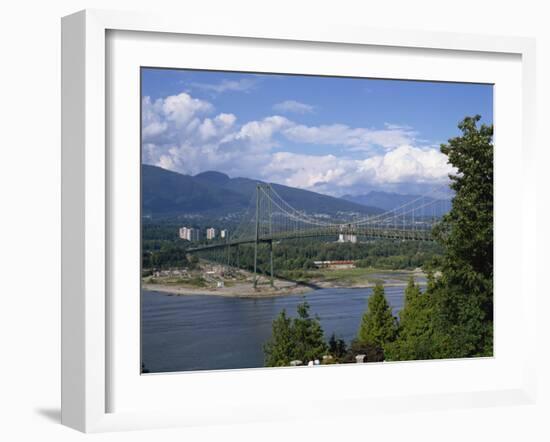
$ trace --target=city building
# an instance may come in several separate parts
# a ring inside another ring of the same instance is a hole
[[[179,237],[182,239],[190,241],[196,241],[200,240],[200,230],[195,228],[189,227],[181,227],[179,230]]]
[[[351,234],[344,234],[340,233],[339,235],[338,242],[341,243],[349,242],[352,243],[357,243],[357,235]]]
[[[216,235],[216,229],[214,228],[209,228],[207,229],[206,230],[206,236],[207,240],[210,240],[215,239]]]
[[[227,239],[229,237],[229,233],[227,229],[222,229],[220,232],[220,238],[225,239]]]

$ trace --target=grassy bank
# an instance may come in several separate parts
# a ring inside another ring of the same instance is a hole
[[[281,272],[281,276],[299,282],[342,287],[351,286],[370,286],[379,283],[389,283],[396,284],[401,283],[405,284],[411,275],[422,275],[418,272],[402,270],[390,270],[371,268],[354,268],[352,269],[325,269],[305,270]]]

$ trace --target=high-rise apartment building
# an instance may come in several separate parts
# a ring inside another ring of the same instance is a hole
[[[196,241],[200,240],[200,230],[195,228],[189,227],[181,227],[179,230],[179,237],[182,239],[190,241]]]

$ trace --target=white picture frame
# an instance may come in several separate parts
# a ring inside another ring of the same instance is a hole
[[[337,394],[304,406],[275,400],[271,407],[258,407],[248,394],[229,403],[239,413],[223,412],[230,405],[222,398],[217,402],[199,405],[193,410],[171,406],[161,409],[116,410],[109,402],[110,392],[115,388],[111,374],[113,359],[109,330],[116,318],[110,310],[109,247],[117,230],[109,228],[113,200],[109,181],[112,173],[108,148],[110,140],[105,124],[110,117],[107,70],[109,51],[106,37],[109,32],[156,33],[156,38],[180,36],[212,36],[260,41],[283,42],[287,45],[304,43],[337,45],[341,47],[375,47],[381,50],[393,48],[430,50],[432,54],[469,53],[482,60],[485,55],[500,54],[518,57],[521,71],[521,122],[519,129],[522,186],[519,191],[524,208],[535,207],[535,176],[528,173],[534,162],[535,144],[535,40],[525,38],[347,28],[343,26],[319,26],[310,24],[300,28],[285,24],[247,23],[210,23],[203,19],[183,21],[179,18],[107,11],[87,10],[63,18],[62,25],[62,367],[62,423],[85,432],[192,425],[206,425],[212,422],[245,422],[334,415],[336,403],[338,415],[363,414],[382,409],[389,412],[418,409],[497,405],[504,403],[532,403],[536,395],[534,338],[524,346],[525,358],[517,368],[509,384],[488,388],[463,386],[461,391],[449,392],[437,386],[427,394],[407,393],[377,394],[376,400],[360,389],[355,395]],[[518,216],[522,273],[534,267],[536,241],[533,209],[525,209]],[[521,290],[523,336],[534,336],[535,324],[527,319],[536,312],[536,292],[533,279],[522,278],[518,286]],[[346,369],[346,377],[358,376],[360,367],[334,367],[323,371],[279,370],[287,381],[307,383],[311,378],[320,383],[337,370]],[[194,374],[193,383],[210,382],[218,388],[236,379],[234,373]],[[411,376],[424,370],[422,363],[376,365],[372,370],[390,370]],[[250,382],[250,389],[258,388],[274,371],[251,371],[250,381],[245,380],[241,371],[239,382]],[[472,372],[487,370],[487,376],[496,368],[486,361],[476,367],[469,366]],[[452,370],[463,370],[464,366],[458,361],[439,361],[440,366],[453,366]],[[178,382],[177,376],[150,376],[163,380],[164,387]]]

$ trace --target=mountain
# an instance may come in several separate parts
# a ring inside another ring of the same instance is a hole
[[[342,198],[355,203],[365,205],[378,207],[385,210],[390,210],[407,203],[419,197],[418,195],[409,195],[390,192],[378,191],[370,191],[369,193],[361,195],[344,195]]]
[[[158,217],[186,214],[207,213],[211,215],[222,215],[244,210],[249,206],[250,202],[256,191],[256,185],[259,181],[246,178],[232,178],[220,172],[214,171],[203,172],[194,176],[184,175],[154,166],[143,164],[142,169],[142,213]],[[302,210],[311,213],[322,213],[333,215],[339,212],[353,212],[367,214],[374,214],[381,213],[380,209],[363,205],[350,201],[300,189],[276,184],[272,184],[273,189],[289,204],[298,210]]]
[[[147,165],[142,165],[142,209],[144,214],[165,215],[173,215],[183,213],[193,213],[206,211],[216,208],[220,210],[231,210],[240,209],[248,205],[249,199],[240,193],[234,192],[223,188],[221,184],[216,184],[216,179],[210,180],[207,175],[203,179],[177,173],[153,166]]]
[[[386,211],[394,209],[415,200],[422,200],[413,206],[425,205],[431,209],[433,208],[433,212],[437,217],[449,211],[450,205],[449,200],[438,200],[427,196],[404,194],[400,194],[392,192],[376,191],[370,191],[369,193],[361,195],[344,195],[342,198],[351,202],[368,206],[373,206],[378,207]]]

